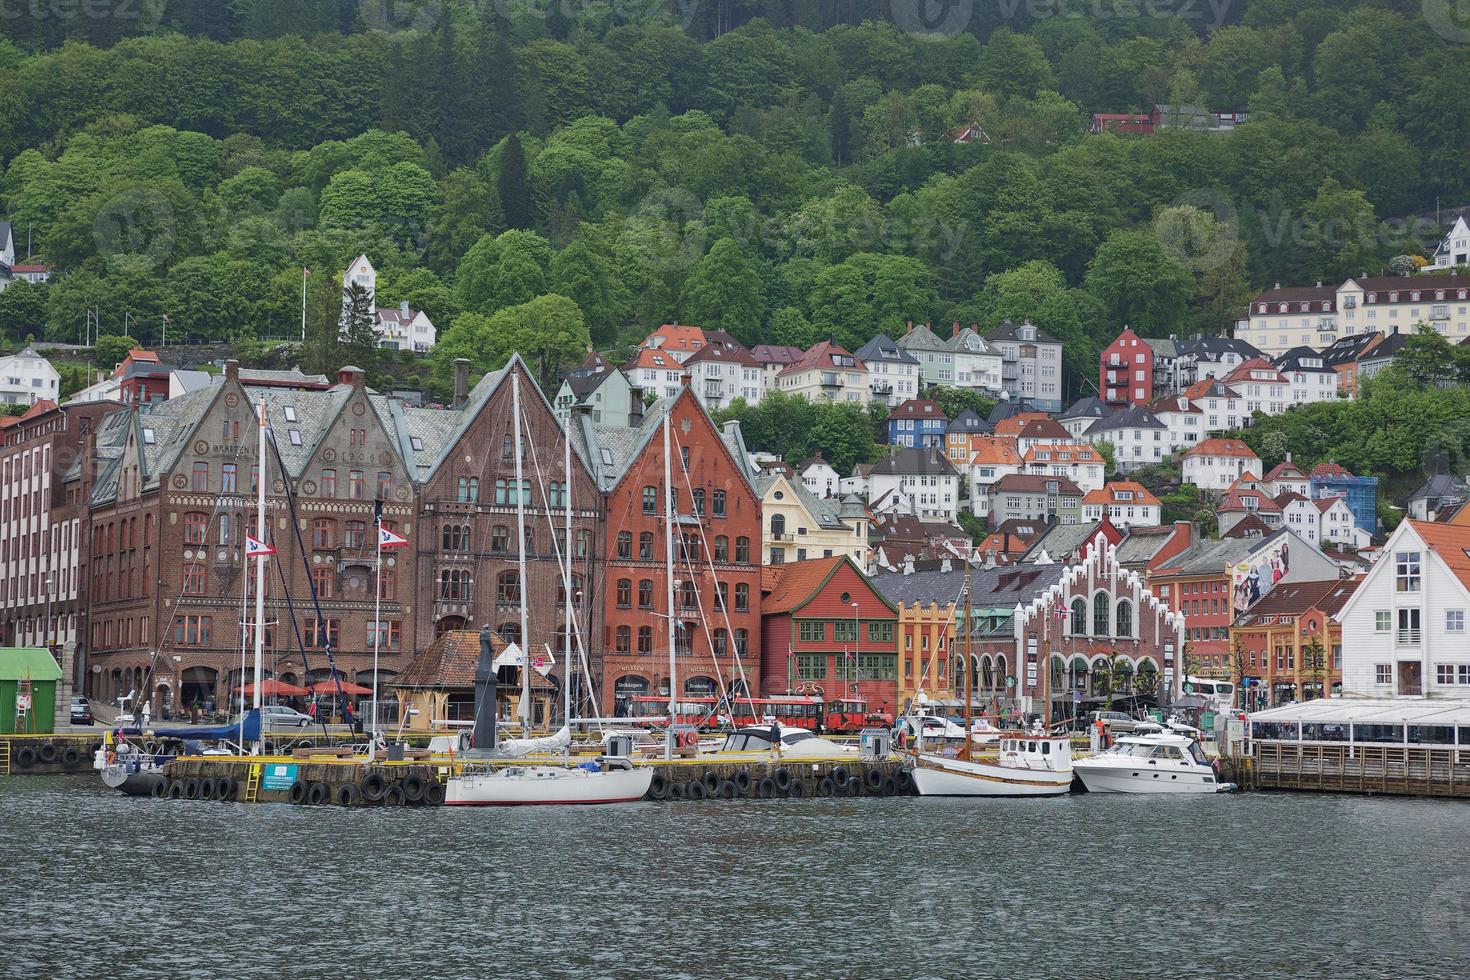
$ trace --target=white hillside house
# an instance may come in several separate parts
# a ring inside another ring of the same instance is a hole
[[[59,402],[59,374],[49,361],[31,348],[27,347],[16,354],[0,358],[0,403],[20,405],[31,405],[43,398]]]
[[[396,307],[378,307],[376,303],[376,271],[365,255],[359,255],[343,275],[344,307],[341,326],[346,331],[346,301],[348,290],[354,285],[362,287],[367,293],[369,306],[374,310],[374,321],[379,337],[379,346],[390,349],[409,350],[421,353],[430,352],[436,341],[436,329],[429,317],[423,311],[413,310],[405,300]]]

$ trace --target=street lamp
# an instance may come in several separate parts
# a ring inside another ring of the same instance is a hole
[[[45,581],[46,593],[46,616],[43,631],[43,644],[51,653],[51,645],[52,625],[51,621],[52,597],[55,587],[55,575],[53,571],[48,573]]]

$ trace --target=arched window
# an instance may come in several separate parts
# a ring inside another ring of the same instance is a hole
[[[728,634],[726,630],[722,628],[718,628],[713,631],[712,637],[713,639],[713,652],[716,657],[722,657],[728,655]]]
[[[773,538],[778,538],[785,534],[785,519],[784,515],[778,513],[772,515],[770,521],[770,528]]]
[[[639,609],[653,609],[653,581],[650,579],[643,579],[639,581],[638,594]]]
[[[521,591],[518,573],[514,571],[504,571],[497,576],[497,601],[501,603],[519,603],[521,599]]]
[[[618,654],[629,654],[631,651],[631,628],[627,626],[619,626],[616,630],[616,634],[615,649]]]
[[[1071,602],[1071,609],[1069,629],[1070,634],[1074,636],[1086,636],[1087,612],[1086,600],[1078,596]]]
[[[638,633],[638,654],[651,654],[653,649],[652,630],[651,626],[640,626]]]
[[[749,612],[750,590],[749,585],[745,583],[737,583],[735,587],[735,611],[740,612]]]
[[[1116,630],[1115,635],[1119,637],[1133,637],[1132,606],[1130,601],[1125,599],[1118,602],[1115,615],[1116,621]]]
[[[741,564],[748,564],[750,560],[750,545],[749,538],[744,536],[740,536],[736,538],[735,558],[735,562]]]
[[[1109,635],[1110,617],[1110,606],[1109,599],[1106,593],[1100,592],[1095,595],[1093,602],[1093,635],[1100,637]]]
[[[650,532],[641,532],[639,536],[639,560],[652,560],[654,557],[654,535]]]

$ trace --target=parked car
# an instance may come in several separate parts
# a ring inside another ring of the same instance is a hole
[[[70,707],[70,723],[74,725],[93,725],[93,717],[89,701],[82,697],[72,697]]]
[[[311,717],[295,709],[281,705],[264,705],[261,709],[262,728],[267,731],[293,728],[304,729],[313,723]]]
[[[1101,719],[1105,727],[1114,734],[1129,734],[1149,728],[1153,730],[1159,730],[1159,726],[1151,722],[1140,721],[1124,712],[1107,710],[1095,710],[1088,713],[1086,723],[1088,729]]]

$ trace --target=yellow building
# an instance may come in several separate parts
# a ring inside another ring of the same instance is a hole
[[[779,472],[766,472],[755,482],[762,499],[762,563],[773,565],[794,561],[847,555],[861,568],[866,563],[872,519],[865,505],[854,495],[845,499],[817,497]]]
[[[953,690],[950,656],[950,644],[955,631],[955,604],[935,602],[929,604],[897,602],[898,616],[898,704],[901,710],[921,689],[930,702],[954,700],[960,696]]]

